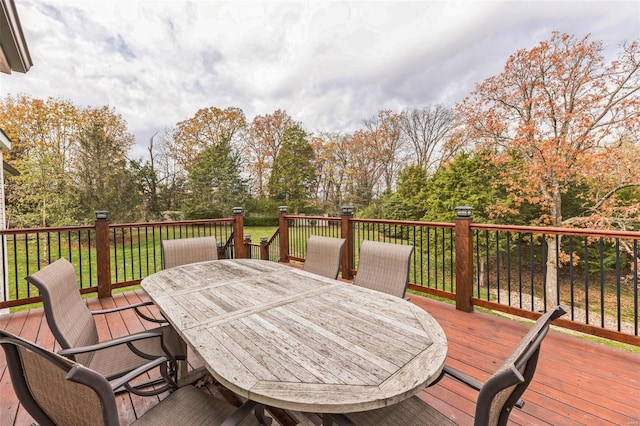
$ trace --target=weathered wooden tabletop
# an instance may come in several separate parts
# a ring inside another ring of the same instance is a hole
[[[426,312],[403,299],[326,278],[273,262],[245,259],[197,263],[165,270],[145,278],[141,284],[172,325],[202,358],[211,374],[222,384],[238,394],[264,404],[290,410],[324,413],[340,413],[372,409],[396,403],[416,393],[438,377],[444,365],[447,349],[446,337],[438,323]]]

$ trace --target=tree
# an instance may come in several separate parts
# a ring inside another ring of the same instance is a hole
[[[425,107],[421,109],[408,109],[402,112],[400,119],[401,130],[412,147],[417,165],[432,173],[443,163],[450,160],[457,151],[456,147],[452,143],[455,118],[453,109],[439,104],[438,105]]]
[[[161,217],[161,212],[162,208],[159,194],[160,190],[160,179],[157,167],[157,156],[154,147],[154,139],[157,135],[157,131],[150,139],[147,149],[149,156],[149,160],[143,162],[143,160],[130,160],[130,168],[134,171],[136,184],[145,206],[143,212],[145,221],[154,220],[159,220]]]
[[[245,152],[249,160],[248,164],[254,181],[253,186],[253,194],[259,198],[265,197],[269,191],[267,187],[274,161],[279,152],[286,130],[296,125],[301,125],[296,122],[283,110],[276,110],[273,114],[269,114],[262,116],[257,116],[253,119],[249,134],[245,141]]]
[[[473,207],[474,221],[482,223],[493,223],[495,219],[491,211],[491,206],[505,198],[506,192],[500,180],[498,170],[488,161],[483,153],[461,153],[450,162],[439,168],[428,180],[427,184],[417,192],[419,188],[407,188],[407,192],[414,191],[416,199],[421,201],[424,212],[422,220],[440,222],[452,222],[455,216],[454,207],[466,205]],[[512,218],[506,218],[510,223]]]
[[[405,163],[404,146],[401,128],[401,115],[394,113],[390,110],[379,110],[376,116],[364,122],[367,136],[366,143],[370,144],[368,152],[374,155],[370,159],[377,163],[382,177],[384,181],[384,191],[391,192],[398,172]]]
[[[247,184],[241,177],[243,170],[243,165],[239,154],[247,127],[246,119],[241,109],[232,107],[224,109],[211,107],[198,110],[195,116],[179,123],[169,142],[172,155],[181,169],[166,175],[178,183],[184,177],[190,194],[181,207],[188,218],[202,218],[219,216],[228,212],[233,205],[243,199]]]
[[[246,181],[240,176],[241,164],[239,153],[233,149],[229,141],[223,139],[216,143],[209,145],[200,155],[193,166],[189,171],[188,180],[191,196],[186,200],[183,209],[186,218],[193,219],[200,219],[216,217],[222,217],[229,214],[235,205],[242,205],[247,196],[247,188]]]
[[[71,169],[70,161],[72,148],[77,138],[80,126],[80,111],[67,100],[50,98],[46,100],[34,99],[27,96],[12,97],[8,96],[0,104],[0,125],[12,142],[12,146],[6,158],[20,171],[20,175],[11,179],[7,186],[7,208],[14,224],[18,226],[45,226],[68,225],[74,222],[77,215],[76,208],[75,187],[70,173]]]
[[[296,213],[308,204],[308,200],[313,183],[316,177],[314,163],[314,152],[307,140],[307,134],[300,126],[295,125],[284,132],[278,155],[273,164],[273,169],[269,182],[270,198],[274,199],[289,206]]]
[[[111,222],[125,222],[137,220],[142,217],[140,198],[135,182],[135,172],[130,169],[126,155],[133,143],[134,137],[127,130],[126,122],[111,108],[105,106],[100,108],[88,108],[82,112],[83,126],[73,150],[73,174],[76,185],[76,194],[78,201],[79,222],[91,220],[96,210],[108,210]]]
[[[465,121],[465,136],[490,153],[490,157],[516,206],[526,201],[540,206],[542,214],[536,219],[536,223],[557,226],[595,224],[611,227],[621,220],[636,220],[640,200],[620,204],[617,197],[621,189],[640,185],[638,134],[640,130],[640,45],[638,41],[624,44],[618,58],[607,66],[604,62],[602,42],[591,40],[589,35],[581,39],[554,31],[550,39],[529,50],[520,50],[509,58],[502,74],[485,80],[457,109]],[[562,210],[563,198],[572,186],[585,184],[587,190],[578,196],[584,201],[582,215],[567,218]],[[552,304],[558,301],[556,278],[556,244],[550,240],[547,263],[547,301]],[[499,205],[505,213],[511,206]]]
[[[186,171],[194,164],[202,152],[213,144],[225,143],[239,149],[247,127],[245,115],[241,109],[233,107],[222,109],[214,107],[199,109],[193,117],[178,123],[171,142],[171,151],[180,166]]]
[[[330,212],[339,212],[345,196],[344,192],[347,178],[347,168],[349,160],[349,151],[347,146],[351,139],[350,135],[338,133],[320,133],[320,135],[313,138],[311,144],[314,151],[316,171],[317,178],[314,193],[320,204],[325,205]]]
[[[427,186],[429,181],[427,169],[420,165],[408,165],[399,174],[396,194],[405,203],[406,219],[413,220],[421,220],[425,213],[426,206],[424,201],[426,196]]]
[[[371,135],[369,131],[359,130],[354,133],[346,146],[347,152],[346,154],[347,158],[345,198],[346,202],[358,208],[363,208],[369,205],[372,201],[374,197],[374,190],[382,172],[377,150],[376,150],[371,142]]]

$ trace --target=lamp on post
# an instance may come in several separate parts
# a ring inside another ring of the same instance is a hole
[[[103,220],[107,220],[108,218],[108,211],[104,210],[97,210],[99,211],[95,211],[96,220],[100,221]]]
[[[472,215],[472,212],[473,208],[469,206],[459,206],[454,209],[456,213],[456,219],[471,219]]]
[[[282,205],[283,206],[279,206],[279,211],[282,215],[282,213],[287,213],[288,209],[288,206]]]
[[[341,209],[342,215],[347,215],[351,216],[353,215],[354,207],[352,206],[342,206]]]
[[[233,215],[242,215],[243,213],[243,208],[241,207],[233,207],[232,210]]]

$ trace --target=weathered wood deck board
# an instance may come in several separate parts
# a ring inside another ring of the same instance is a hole
[[[532,383],[523,396],[526,403],[522,410],[515,409],[510,418],[511,424],[581,424],[590,425],[611,424],[640,425],[640,374],[638,370],[640,355],[609,347],[552,330],[543,343],[537,371]],[[530,325],[479,312],[467,313],[456,311],[453,306],[418,297],[412,297],[412,301],[427,310],[439,321],[447,336],[449,344],[448,364],[480,380],[485,380],[511,351]],[[446,410],[451,416],[459,415],[459,410],[472,414],[476,394],[448,378],[421,393],[425,400]],[[472,419],[465,416],[459,423],[471,425]],[[452,398],[452,393],[465,397],[465,401]],[[437,400],[451,402],[451,407]]]
[[[640,355],[590,342],[552,330],[543,343],[538,369],[531,385],[523,397],[526,403],[523,409],[515,409],[510,418],[510,425],[640,425],[640,371]],[[480,380],[486,379],[526,332],[528,326],[515,321],[477,312],[470,314],[457,311],[450,305],[411,295],[411,301],[429,311],[439,322],[447,335],[449,346],[447,363]],[[471,425],[476,392],[446,377],[436,385],[420,393],[421,397],[463,425]],[[44,347],[57,349],[41,308],[0,316],[0,328],[31,338]],[[0,425],[30,425],[34,420],[18,405],[5,366],[4,353],[0,350]],[[118,406],[121,416],[121,424],[128,424],[155,403],[154,398],[132,398],[126,393],[118,396]],[[122,316],[99,323],[100,336],[104,338],[154,325]],[[93,310],[148,299],[141,290],[100,300],[91,299],[87,302]],[[190,364],[197,366],[202,365],[198,359],[190,358]]]

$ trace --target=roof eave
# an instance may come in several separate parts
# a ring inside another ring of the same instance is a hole
[[[22,29],[16,8],[14,0],[0,0],[0,45],[2,56],[0,59],[0,71],[9,74],[13,71],[18,72],[25,73],[32,67],[32,62],[28,48]]]

